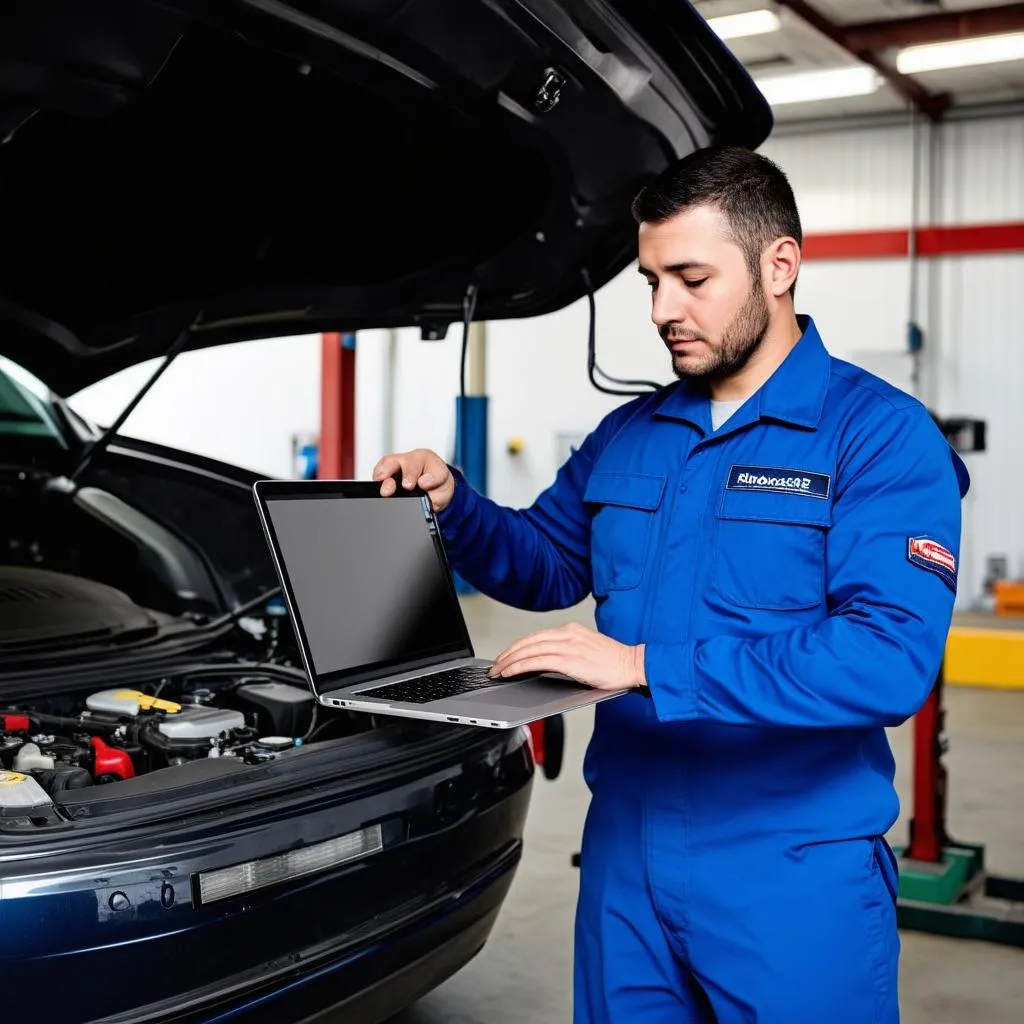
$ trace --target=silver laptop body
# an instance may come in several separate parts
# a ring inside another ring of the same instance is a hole
[[[390,498],[380,498],[379,483],[352,481],[262,481],[254,484],[254,496],[313,694],[324,705],[371,713],[507,729],[602,701],[628,691],[598,691],[559,675],[541,675],[501,682],[486,678],[490,661],[476,658],[430,499],[420,491],[402,491]]]

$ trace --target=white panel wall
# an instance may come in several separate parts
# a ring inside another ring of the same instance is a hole
[[[964,596],[969,599],[980,591],[988,555],[1006,555],[1011,574],[1024,575],[1024,410],[1024,255],[998,255],[943,261],[939,268],[940,316],[943,332],[943,356],[939,386],[939,405],[944,414],[976,416],[988,420],[988,451],[966,458],[972,475],[972,489],[966,504],[961,573]]]
[[[246,343],[186,353],[179,356],[127,420],[122,433],[202,454],[271,475],[293,475],[291,437],[298,433],[315,433],[319,430],[320,348],[319,334]],[[111,423],[160,363],[152,360],[122,372],[79,393],[70,403],[82,415],[102,425]]]
[[[830,132],[815,136],[799,135],[770,138],[759,150],[780,165],[790,179],[806,232],[826,232],[907,226],[912,219],[913,135],[909,124],[905,127],[887,127],[851,132]],[[921,161],[922,179],[927,187],[927,161]]]
[[[979,223],[1024,220],[1024,117],[996,120],[955,122],[943,128],[943,146],[941,170],[940,215],[944,223]]]
[[[124,424],[122,433],[219,459],[272,477],[295,476],[292,437],[317,435],[320,429],[321,335],[302,336],[254,341],[185,353],[177,358]],[[357,359],[358,422],[357,439],[357,473],[368,475],[387,436],[385,419],[387,335],[383,330],[359,335]],[[76,394],[69,403],[80,414],[104,426],[112,422],[161,362],[157,359],[123,371]]]

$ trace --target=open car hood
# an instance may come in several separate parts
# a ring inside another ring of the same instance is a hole
[[[132,364],[164,353],[182,328],[193,325],[190,349],[249,338],[412,324],[438,335],[461,318],[466,287],[477,285],[479,319],[534,316],[562,307],[584,294],[583,268],[597,288],[625,267],[636,253],[629,201],[644,181],[690,150],[721,141],[757,147],[771,130],[771,112],[744,70],[684,0],[12,0],[3,12],[0,52],[0,351],[65,395]]]

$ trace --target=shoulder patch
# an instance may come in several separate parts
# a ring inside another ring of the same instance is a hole
[[[935,541],[924,537],[908,538],[908,560],[914,565],[937,574],[955,593],[957,588],[957,564],[955,556],[947,548]]]

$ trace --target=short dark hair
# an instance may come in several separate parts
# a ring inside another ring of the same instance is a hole
[[[632,205],[632,213],[638,223],[661,223],[689,208],[705,205],[717,207],[724,215],[736,242],[743,251],[752,276],[756,281],[760,273],[760,259],[767,246],[780,237],[792,237],[802,246],[802,229],[794,194],[785,173],[768,158],[741,147],[720,146],[700,149],[671,165],[639,192]]]

